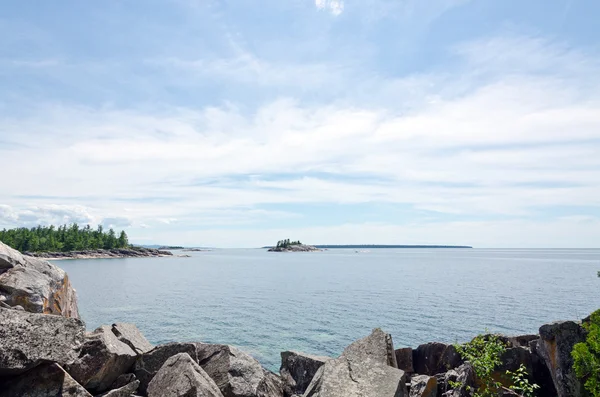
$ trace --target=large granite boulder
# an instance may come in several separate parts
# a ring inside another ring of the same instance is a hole
[[[445,397],[472,397],[473,393],[471,392],[475,389],[476,381],[476,377],[474,369],[470,363],[466,362],[458,367],[443,374],[436,375],[436,379],[438,380],[438,394]],[[453,387],[458,383],[459,387]]]
[[[139,355],[146,353],[152,350],[155,347],[148,341],[134,324],[122,323],[112,324],[112,333],[123,343],[127,345],[135,352]]]
[[[103,392],[109,389],[112,383],[121,375],[129,371],[135,362],[137,355],[128,345],[120,341],[116,335],[112,332],[112,327],[108,326],[101,326],[94,331],[87,334],[78,359],[71,365],[67,367],[68,372],[81,384],[87,389],[96,394]]]
[[[134,395],[138,388],[140,383],[137,379],[131,382],[118,388],[113,389],[106,393],[101,395],[100,397],[130,397]]]
[[[330,357],[316,356],[291,351],[281,352],[282,365],[281,363],[280,374],[282,379],[285,397],[290,397],[294,395],[302,395],[306,390],[319,368],[326,362],[330,360]]]
[[[10,306],[21,306],[28,312],[60,315],[67,317],[79,318],[76,296],[75,291],[72,287],[66,272],[44,260],[22,255],[17,251],[0,242],[0,295],[5,298],[4,303]]]
[[[573,359],[571,355],[574,344],[585,341],[586,333],[580,323],[569,321],[564,321],[544,325],[539,329],[540,338],[536,350],[538,355],[543,359],[551,374],[556,390],[558,397],[577,397],[582,396],[582,386],[575,373],[573,367]]]
[[[64,369],[57,364],[44,364],[33,369],[19,376],[9,379],[4,382],[0,381],[0,397],[93,397],[90,393],[73,379]]]
[[[327,361],[318,371],[304,394],[304,397],[404,397],[408,395],[406,387],[406,376],[405,372],[394,367],[395,359],[391,359],[390,354],[394,356],[393,344],[390,336],[379,329],[375,329],[371,335],[353,343],[347,347],[338,359]]]
[[[152,379],[168,359],[180,353],[187,353],[193,360],[197,362],[196,343],[167,343],[169,344],[159,345],[152,350],[137,357],[133,370],[135,375],[140,382],[139,391],[142,394],[146,394],[148,386]]]
[[[224,397],[215,383],[197,363],[187,353],[180,353],[169,358],[156,374],[148,386],[148,397]]]
[[[443,373],[449,370],[460,366],[463,362],[459,354],[454,346],[442,343],[433,342],[418,346],[417,348],[413,350],[413,362],[414,372],[418,374],[433,376],[439,373]]]
[[[412,376],[411,381],[410,392],[409,397],[437,397],[438,386],[436,377],[423,375]]]
[[[67,318],[59,316],[45,315],[0,308],[0,376],[20,374],[43,363],[51,363],[68,364],[77,359],[80,348],[84,340],[85,326],[80,320],[73,318]]]
[[[281,379],[276,375],[264,369],[254,358],[234,347],[227,345],[197,343],[196,347],[198,363],[215,382],[225,397],[283,397],[283,388]]]

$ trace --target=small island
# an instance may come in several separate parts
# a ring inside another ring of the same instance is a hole
[[[278,241],[277,245],[268,249],[269,252],[311,252],[320,251],[322,250],[313,246],[303,244],[299,241],[290,241],[290,239],[286,239]]]

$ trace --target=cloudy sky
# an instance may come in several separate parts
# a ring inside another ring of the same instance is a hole
[[[5,1],[0,4],[0,153],[3,172],[0,190],[0,228],[78,222],[125,228],[133,242],[238,247],[262,246],[286,237],[316,243],[467,244],[479,247],[598,247],[600,240],[600,45],[600,2],[593,0],[260,0],[194,0],[96,1],[64,0],[59,2]]]

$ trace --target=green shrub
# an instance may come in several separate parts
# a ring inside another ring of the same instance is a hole
[[[582,382],[587,395],[593,397],[600,397],[600,309],[591,314],[590,322],[585,322],[583,325],[587,332],[586,342],[576,343],[572,352],[572,356],[574,360],[574,369],[577,376]]]
[[[539,389],[539,386],[536,384],[531,384],[529,381],[527,372],[525,367],[522,363],[519,368],[515,372],[510,371],[506,371],[506,375],[508,375],[512,382],[512,386],[510,388],[524,397],[535,397],[535,390]]]

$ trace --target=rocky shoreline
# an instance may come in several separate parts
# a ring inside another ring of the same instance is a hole
[[[89,250],[62,252],[25,252],[25,255],[28,256],[50,260],[77,259],[100,259],[123,258],[157,257],[174,256],[171,252],[164,250],[140,247],[134,247],[132,248],[108,249]]]
[[[272,247],[268,249],[268,252],[316,252],[321,251],[323,250],[316,247],[308,245],[301,244],[299,245],[292,245],[284,247]]]
[[[152,345],[133,324],[118,323],[102,326],[91,332],[86,332],[85,325],[79,318],[76,295],[66,273],[58,267],[40,259],[24,256],[0,242],[0,397],[51,397],[58,396],[81,397],[101,396],[106,397],[370,397],[471,397],[479,381],[471,363],[463,361],[455,346],[436,342],[424,344],[414,348],[394,348],[392,336],[379,329],[349,345],[339,357],[320,357],[292,351],[283,351],[279,374],[268,371],[247,353],[228,345],[193,342]],[[543,325],[538,334],[511,337],[499,336],[507,346],[493,375],[499,378],[508,370],[516,371],[521,365],[525,366],[530,381],[539,385],[538,397],[582,397],[581,385],[572,368],[573,362],[570,353],[574,344],[585,339],[585,331],[580,321],[565,321]],[[504,388],[502,396],[520,396],[514,392]]]

